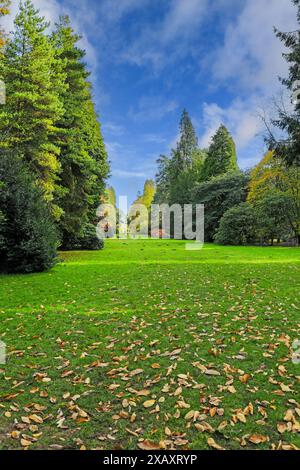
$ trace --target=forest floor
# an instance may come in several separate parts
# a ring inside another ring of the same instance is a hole
[[[0,276],[0,338],[7,346],[7,363],[0,366],[0,449],[189,449],[196,450],[212,448],[235,449],[300,449],[300,366],[292,355],[300,336],[300,250],[292,248],[222,247],[207,245],[200,251],[186,251],[184,241],[144,241],[107,241],[104,251],[60,253],[61,262],[48,273],[23,276]]]

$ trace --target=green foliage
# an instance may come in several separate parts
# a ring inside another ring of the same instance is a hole
[[[59,218],[60,211],[53,203],[54,194],[60,169],[59,156],[60,150],[54,139],[56,131],[56,122],[62,117],[64,110],[59,98],[58,88],[64,77],[56,60],[54,48],[45,34],[47,23],[39,15],[30,1],[26,1],[20,4],[20,10],[15,20],[15,29],[12,39],[8,42],[3,59],[0,62],[0,75],[6,84],[8,99],[6,105],[0,107],[0,118],[1,148],[16,149],[23,155],[31,170],[34,174],[47,202],[51,202],[53,213]]]
[[[1,151],[0,160],[0,247],[1,269],[7,272],[29,273],[42,271],[51,268],[55,262],[58,243],[53,221],[48,208],[41,195],[41,191],[36,185],[23,160],[17,156],[15,152]]]
[[[205,158],[205,152],[199,149],[197,136],[191,120],[186,110],[184,109],[180,123],[180,138],[178,143],[176,149],[172,149],[170,157],[162,155],[158,160],[158,172],[156,176],[156,183],[157,191],[155,199],[155,203],[184,204],[190,202],[191,192],[196,182],[200,180],[203,162]]]
[[[236,150],[235,144],[229,132],[225,126],[221,125],[216,133],[213,138],[210,146],[208,152],[207,157],[203,165],[202,178],[203,181],[207,181],[212,178],[221,175],[225,174],[230,171],[234,171],[238,170]]]
[[[105,191],[104,197],[103,198],[103,202],[107,204],[111,204],[114,207],[118,206],[117,205],[117,201],[116,192],[114,188],[110,186]]]
[[[139,205],[137,204],[145,205],[148,210],[150,209],[155,197],[156,192],[156,188],[155,184],[153,180],[146,180],[145,184],[144,185],[143,194],[139,196],[138,197],[136,201],[135,200],[134,205]]]
[[[170,198],[170,191],[171,183],[170,179],[171,163],[171,159],[165,155],[161,155],[157,161],[158,169],[156,176],[156,193],[155,197],[154,202],[159,204],[168,202]]]
[[[255,212],[251,205],[247,203],[243,203],[234,207],[233,207],[227,211],[221,219],[219,228],[214,238],[216,243],[222,245],[249,245],[255,241],[257,224]]]
[[[62,190],[56,196],[57,203],[63,212],[59,225],[62,236],[63,246],[70,246],[71,241],[82,236],[82,230],[95,216],[95,212],[105,188],[105,179],[108,173],[107,156],[96,112],[92,101],[91,86],[88,80],[89,75],[84,61],[85,51],[81,50],[77,44],[80,38],[73,30],[68,17],[62,17],[52,36],[52,42],[55,48],[57,61],[62,63],[62,70],[65,77],[65,86],[61,90],[60,98],[65,111],[58,122],[57,142],[60,148],[60,163],[61,167],[60,184]]]
[[[273,240],[277,239],[278,240],[291,238],[294,234],[291,230],[289,221],[293,219],[293,204],[291,198],[286,194],[276,191],[268,191],[262,198],[258,200],[254,207],[257,219],[257,234],[261,242],[269,243],[273,244]]]
[[[277,158],[275,152],[268,152],[251,173],[251,178],[249,188],[249,193],[248,200],[252,205],[256,206],[260,204],[262,200],[267,198],[270,202],[273,196],[280,199],[283,203],[285,208],[285,224],[286,226],[285,233],[291,233],[300,242],[300,167],[294,165],[287,166],[282,160]],[[281,218],[281,207],[278,207],[278,217]]]
[[[173,154],[173,158],[174,170],[179,172],[182,171],[191,165],[193,160],[193,154],[198,148],[198,139],[194,128],[191,120],[187,111],[184,110],[181,118],[180,125],[180,139],[177,145],[177,147]]]
[[[207,182],[198,184],[195,188],[192,200],[195,204],[205,204],[205,235],[206,241],[212,241],[217,230],[221,219],[227,210],[246,201],[249,181],[249,175],[241,172],[232,172],[216,177]]]
[[[69,236],[68,243],[64,245],[64,250],[68,251],[75,250],[79,251],[82,250],[93,251],[100,250],[104,248],[104,241],[99,239],[96,234],[96,229],[95,225],[91,224],[87,224],[83,229],[81,235],[75,236],[73,237]]]

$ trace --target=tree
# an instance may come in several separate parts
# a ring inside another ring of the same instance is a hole
[[[247,203],[243,203],[234,207],[233,207],[227,211],[221,219],[219,228],[214,238],[216,243],[222,245],[247,245],[254,242],[256,235],[256,224],[257,226],[255,212],[251,205]]]
[[[208,152],[207,157],[204,163],[202,174],[202,180],[207,181],[212,178],[221,175],[223,175],[230,171],[234,171],[238,170],[236,150],[236,147],[232,137],[227,129],[224,125],[221,125],[216,133],[213,138],[210,146]]]
[[[171,162],[170,158],[162,154],[157,161],[158,169],[155,180],[156,184],[156,189],[157,187],[155,198],[155,203],[161,204],[164,203],[168,203],[170,200],[170,187],[171,183],[170,178],[170,170]]]
[[[181,119],[180,124],[180,139],[174,152],[174,164],[176,165],[176,169],[180,171],[185,169],[192,164],[192,160],[193,154],[198,148],[198,139],[193,125],[188,112],[184,109]]]
[[[271,121],[272,125],[282,131],[284,135],[282,139],[278,140],[268,125],[268,135],[266,140],[269,145],[270,149],[275,151],[275,155],[282,160],[289,166],[300,166],[300,114],[299,85],[300,76],[299,72],[300,68],[300,30],[292,32],[281,32],[275,28],[275,33],[289,51],[283,55],[289,65],[289,77],[280,79],[281,83],[289,90],[291,96],[295,90],[297,95],[295,109],[291,112],[281,106],[278,109],[278,114],[277,118]],[[292,0],[293,4],[297,7],[297,20],[300,25],[300,0]]]
[[[103,202],[107,204],[111,204],[112,206],[116,208],[117,206],[117,198],[115,189],[111,186],[105,190],[105,193],[103,197]]]
[[[270,191],[265,194],[257,203],[254,207],[257,218],[257,231],[259,239],[263,242],[267,243],[271,242],[272,246],[276,238],[278,240],[290,238],[293,233],[291,232],[291,228],[288,221],[292,216],[292,202],[290,197],[278,191]]]
[[[105,179],[108,174],[107,156],[98,119],[93,103],[91,85],[88,80],[89,76],[84,60],[86,52],[78,47],[79,36],[74,33],[68,17],[61,17],[52,36],[52,42],[56,51],[56,59],[62,63],[66,86],[61,89],[60,99],[66,112],[57,120],[57,142],[60,148],[60,155],[59,159],[61,167],[60,182],[62,189],[57,195],[56,202],[64,210],[59,225],[62,238],[63,246],[70,246],[70,241],[80,237],[86,225],[94,220],[96,211],[100,201],[100,196],[104,194],[105,188]]]
[[[63,113],[63,107],[59,99],[58,88],[65,78],[60,74],[53,47],[44,33],[48,25],[35,9],[31,1],[27,0],[20,4],[20,10],[15,20],[15,30],[12,39],[8,41],[4,57],[0,64],[0,74],[4,79],[9,97],[5,106],[0,107],[0,116],[1,148],[16,149],[23,157],[36,177],[37,182],[42,189],[45,200],[52,203],[52,210],[57,219],[60,214],[59,208],[53,204],[54,193],[56,189],[60,167],[58,159],[60,150],[54,139],[56,129],[55,125]]]
[[[155,200],[156,203],[181,204],[188,203],[191,191],[196,181],[199,181],[200,174],[205,156],[204,152],[199,149],[197,136],[188,112],[184,109],[180,123],[180,137],[175,149],[172,149],[170,157],[161,155],[158,161],[158,172],[156,176],[156,184],[157,190]]]
[[[207,242],[213,241],[216,232],[219,226],[220,221],[227,210],[246,201],[248,192],[249,176],[247,173],[237,172],[228,172],[230,173],[213,178],[209,181],[196,185],[192,199],[193,204],[205,204],[205,238]]]
[[[141,204],[141,205],[145,205],[148,210],[150,209],[155,197],[156,189],[156,188],[155,184],[153,180],[146,180],[144,187],[143,194],[139,195],[135,202],[134,201],[134,205]]]
[[[250,180],[248,202],[254,206],[256,206],[264,199],[273,195],[281,196],[285,201],[289,200],[289,210],[285,210],[286,223],[299,245],[300,239],[300,167],[296,166],[286,166],[285,162],[280,159],[276,158],[276,153],[271,151],[266,153],[260,163],[252,170]]]
[[[49,209],[41,194],[41,189],[36,186],[35,182],[24,161],[16,152],[1,150],[0,159],[0,248],[1,268],[6,272],[14,272],[27,273],[44,271],[52,267],[56,261],[57,236]]]

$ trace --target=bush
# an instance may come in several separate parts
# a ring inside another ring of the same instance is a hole
[[[293,209],[293,203],[291,198],[286,194],[274,190],[266,192],[262,198],[255,202],[253,206],[257,215],[258,225],[258,234],[261,242],[269,243],[273,244],[274,239],[281,240],[288,240],[292,238],[297,229],[297,223],[294,221],[294,231],[291,227],[291,221],[296,219]]]
[[[221,219],[220,225],[215,237],[215,243],[222,245],[247,245],[252,243],[255,241],[256,233],[256,218],[254,209],[248,203],[243,203],[228,210]]]
[[[227,210],[238,205],[246,201],[249,180],[249,176],[247,173],[237,172],[232,172],[216,177],[207,182],[199,184],[195,189],[193,199],[194,204],[205,204],[205,240],[209,242],[213,241],[215,235],[223,216]]]
[[[56,263],[57,237],[52,218],[40,190],[36,185],[25,164],[20,158],[8,152],[1,151],[0,160],[0,247],[1,271],[9,273],[26,273],[39,272],[49,269]]]
[[[68,240],[63,243],[62,249],[66,251],[76,250],[79,251],[83,250],[92,251],[100,250],[104,248],[104,241],[99,239],[96,234],[96,228],[93,224],[88,224],[84,229],[81,236],[68,236]]]

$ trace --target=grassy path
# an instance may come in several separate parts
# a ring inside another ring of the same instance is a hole
[[[200,252],[186,252],[184,242],[168,241],[108,241],[104,252],[94,253],[63,253],[61,263],[49,273],[26,276],[0,276],[0,339],[8,345],[8,364],[0,366],[0,448],[61,449],[127,449],[146,448],[205,449],[211,447],[230,449],[300,448],[300,366],[292,363],[292,343],[300,337],[300,305],[299,300],[300,258],[298,249],[268,248],[225,248],[208,245]]]

